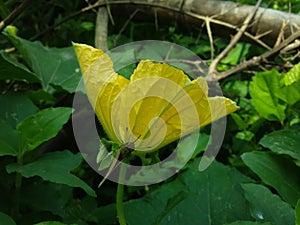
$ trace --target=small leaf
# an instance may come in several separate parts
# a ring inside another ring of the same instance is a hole
[[[248,125],[239,115],[240,114],[235,113],[231,113],[230,115],[237,125],[239,129],[239,130],[243,130],[247,129]]]
[[[300,126],[294,126],[294,127],[276,131],[273,132],[264,136],[258,143],[266,148],[268,148],[272,151],[279,154],[284,154],[288,155],[297,160],[300,160],[300,153],[299,149],[300,143]]]
[[[66,108],[62,107],[60,108],[49,108],[42,110],[35,114],[27,118],[18,125],[17,129],[20,133],[20,140],[21,148],[23,153],[34,149],[44,142],[56,136],[58,132],[62,129],[63,125],[67,122],[72,112],[72,108]]]
[[[289,203],[294,207],[298,198],[300,198],[300,178],[299,176],[300,172],[300,168],[295,165],[290,159],[277,155],[271,153],[263,152],[251,152],[242,154],[242,159],[247,166],[261,178],[264,183],[276,189],[283,199]]]
[[[280,92],[281,88],[279,82],[280,78],[280,74],[275,70],[270,71],[257,73],[254,77],[250,85],[250,94],[252,99],[252,103],[255,108],[260,115],[265,118],[273,121],[278,120],[282,123],[286,117],[285,114],[286,105],[281,103],[275,93]]]
[[[0,213],[0,220],[1,224],[6,225],[16,225],[16,224],[12,218],[5,214],[1,212]]]
[[[286,86],[290,85],[298,81],[299,79],[300,81],[300,63],[299,63],[293,67],[289,72],[285,74],[284,78],[284,82]]]
[[[295,225],[295,219],[293,209],[289,204],[281,200],[279,196],[272,194],[272,192],[264,186],[255,184],[242,184],[242,188],[244,189],[246,198],[249,202],[252,216],[258,221],[267,222],[271,222],[277,225]]]
[[[82,160],[82,158],[79,153],[75,155],[66,150],[61,152],[53,152],[45,154],[44,156],[33,162],[25,165],[11,164],[6,167],[8,173],[17,172],[28,178],[28,177],[39,176],[44,180],[67,185],[71,187],[79,187],[86,191],[87,194],[94,197],[96,196],[95,192],[83,181],[74,175],[69,172],[71,171],[79,166]]]
[[[249,51],[249,49],[251,46],[250,44],[240,43],[238,43],[230,52],[226,57],[226,58],[222,60],[222,63],[225,64],[235,65],[239,62],[245,58]]]

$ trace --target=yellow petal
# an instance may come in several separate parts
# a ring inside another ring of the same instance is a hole
[[[111,59],[102,51],[86,45],[74,44],[75,49],[83,75],[88,96],[102,125],[111,139],[116,142],[123,143],[134,142],[135,147],[139,150],[145,150],[150,151],[158,149],[234,111],[237,109],[236,104],[229,99],[222,97],[208,97],[208,86],[206,81],[202,77],[192,81],[180,70],[163,63],[155,63],[148,60],[144,60],[139,63],[129,81],[114,72]]]
[[[73,45],[80,65],[88,97],[90,102],[94,109],[97,116],[106,132],[111,139],[116,142],[120,142],[116,136],[112,126],[111,117],[111,110],[112,104],[117,96],[120,92],[130,81],[114,72],[112,62],[109,56],[101,50],[97,49],[87,45],[74,43]]]

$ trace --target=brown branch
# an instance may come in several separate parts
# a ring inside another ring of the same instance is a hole
[[[248,27],[250,23],[250,22],[254,17],[260,5],[262,0],[259,0],[256,4],[254,9],[246,18],[242,26],[236,34],[231,40],[228,46],[212,61],[210,66],[209,69],[208,74],[206,77],[206,78],[208,81],[212,81],[216,79],[217,71],[217,65],[222,61],[220,60],[224,59],[227,55],[234,47],[240,39]]]
[[[10,15],[9,15],[4,19],[0,22],[0,32],[3,31],[4,28],[8,25],[12,23],[23,11],[26,7],[32,3],[33,3],[33,0],[26,0],[20,4],[17,8],[12,11]]]
[[[269,57],[274,55],[278,53],[292,42],[299,38],[300,36],[300,29],[294,33],[285,40],[271,50],[264,53],[259,56],[256,56],[250,59],[239,64],[233,68],[220,73],[217,76],[217,80],[220,80],[225,78],[231,75],[241,71],[251,66],[253,66],[257,65],[261,62],[266,60]]]

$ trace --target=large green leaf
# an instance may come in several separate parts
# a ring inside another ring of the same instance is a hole
[[[63,126],[68,120],[72,112],[72,108],[67,108],[62,107],[58,108],[49,108],[42,110],[35,114],[27,118],[16,127],[20,134],[20,143],[23,153],[34,149],[44,142],[56,136]]]
[[[44,156],[33,162],[28,164],[23,165],[15,164],[11,164],[6,167],[8,173],[17,172],[28,178],[28,177],[39,176],[44,180],[67,185],[71,187],[79,187],[86,191],[88,195],[95,197],[96,195],[92,188],[90,187],[83,181],[74,175],[69,172],[71,171],[79,166],[82,160],[81,154],[79,153],[74,155],[69,151],[65,150],[60,152],[53,152],[45,154]]]
[[[253,78],[252,82],[250,84],[250,94],[252,99],[252,103],[255,108],[261,116],[269,120],[278,120],[282,123],[286,117],[285,114],[286,105],[281,103],[278,98],[276,93],[281,91],[280,82],[280,75],[275,69],[270,71],[257,73]]]
[[[289,72],[285,74],[284,78],[284,82],[286,86],[290,85],[298,81],[299,79],[300,81],[300,63],[299,63],[293,67]]]
[[[296,206],[295,211],[296,221],[296,225],[300,225],[300,199],[299,199]]]
[[[16,130],[14,129],[5,121],[0,120],[0,156],[8,155],[15,156],[17,155],[18,149],[18,134]]]
[[[268,148],[272,151],[279,154],[284,154],[288,155],[297,160],[300,160],[300,153],[299,149],[300,145],[300,126],[294,126],[294,127],[276,131],[273,132],[264,136],[258,143],[267,148]]]
[[[300,198],[300,168],[295,165],[290,159],[272,153],[264,152],[250,152],[242,154],[242,158],[245,164],[262,179],[263,182],[275,188],[282,197],[285,200],[293,206],[295,206],[298,198]]]
[[[0,213],[0,220],[1,224],[6,225],[16,225],[16,224],[12,218],[5,214],[1,212]]]
[[[0,111],[0,120],[6,121],[14,128],[23,120],[30,115],[35,114],[38,110],[38,109],[26,95],[18,93],[5,93],[7,94],[0,95],[0,100],[1,104]]]
[[[244,219],[251,220],[248,205],[243,195],[243,191],[239,183],[250,182],[250,179],[244,176],[234,169],[225,166],[219,163],[215,162],[206,170],[202,172],[198,171],[199,164],[199,160],[195,160],[186,171],[179,175],[177,179],[172,182],[165,184],[160,188],[140,199],[127,202],[125,206],[125,213],[129,225],[141,224],[148,225],[160,224],[158,225],[171,224],[175,225],[188,224],[214,225],[222,224]]]
[[[48,211],[55,215],[63,217],[65,214],[65,207],[68,202],[73,196],[73,188],[66,185],[48,182],[41,179],[29,179],[27,180],[23,180],[22,189],[22,194],[20,198],[21,203],[26,205],[29,207],[33,208],[37,211]]]
[[[0,51],[0,80],[18,80],[32,82],[41,82],[41,81],[38,76],[34,74],[21,64],[15,61],[7,54],[2,51]]]
[[[43,87],[46,91],[50,92],[53,90],[52,86],[59,87],[71,93],[75,91],[78,84],[81,78],[80,73],[79,66],[74,51],[72,47],[62,48],[49,48],[45,47],[39,42],[31,42],[16,36],[16,35],[7,28],[5,33],[15,45],[22,55],[24,59],[32,70],[40,79]]]
[[[242,184],[242,188],[244,189],[246,198],[249,202],[252,216],[258,221],[271,222],[277,225],[295,225],[295,218],[293,208],[287,203],[281,200],[279,196],[272,194],[272,192],[264,186],[255,184]]]

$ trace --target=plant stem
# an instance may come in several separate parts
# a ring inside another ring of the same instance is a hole
[[[12,215],[16,218],[20,217],[20,195],[22,183],[22,176],[18,171],[16,174],[15,187],[15,191],[13,200]],[[21,165],[23,164],[23,160],[22,155],[20,158],[19,156],[17,162]]]
[[[124,190],[124,186],[122,183],[124,180],[126,172],[125,168],[121,163],[121,166],[119,176],[119,181],[117,189],[116,203],[117,213],[120,225],[126,225],[126,221],[124,213],[123,196]]]

